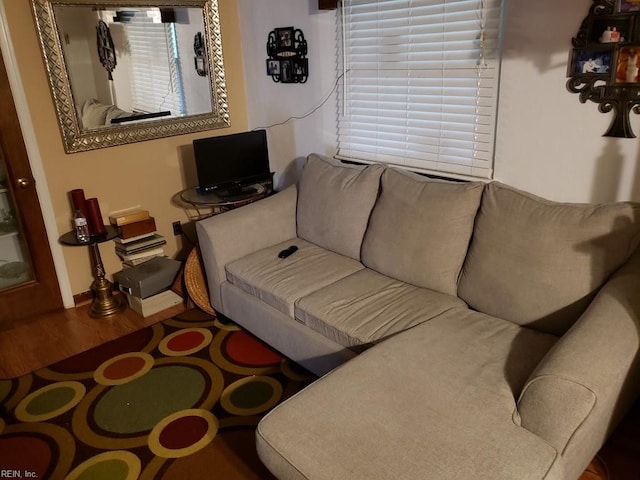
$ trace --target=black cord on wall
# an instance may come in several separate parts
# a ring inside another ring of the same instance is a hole
[[[331,97],[336,90],[338,86],[339,82],[349,70],[347,70],[341,74],[337,77],[331,90],[321,102],[308,113],[302,116],[292,116],[281,122],[276,123],[269,125],[265,127],[257,127],[251,130],[256,130],[267,129],[278,126],[284,125],[293,120],[300,120],[309,117],[322,107]]]

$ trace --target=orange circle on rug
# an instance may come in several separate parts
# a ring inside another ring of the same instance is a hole
[[[154,360],[152,356],[143,352],[134,352],[119,355],[108,360],[98,367],[94,373],[94,379],[98,384],[110,386],[125,384],[142,376],[151,370],[154,364]]]
[[[145,328],[103,344],[52,365],[47,369],[57,373],[68,374],[90,372],[94,370],[111,358],[124,353],[141,351],[150,347],[154,337],[154,331],[153,327],[147,327]]]
[[[255,446],[255,428],[239,427],[231,429],[226,429],[218,433],[212,442],[199,451],[189,456],[175,459],[163,466],[162,472],[152,476],[158,480],[172,480],[185,478],[185,472],[189,472],[192,478],[200,478],[204,479],[213,478],[212,468],[215,468],[215,478],[224,479],[259,478],[274,478],[258,458]],[[145,475],[140,478],[152,478]],[[236,460],[240,456],[242,461]]]
[[[197,442],[206,434],[209,429],[209,425],[206,419],[199,416],[191,415],[178,418],[170,423],[160,432],[159,439],[159,443],[168,449],[175,450],[185,448]]]
[[[284,357],[279,353],[257,339],[257,338],[243,330],[231,332],[224,343],[223,347],[228,357],[233,361],[246,366],[259,367],[275,365],[279,364]]]
[[[109,365],[104,371],[105,377],[119,380],[130,376],[136,373],[144,367],[145,363],[143,359],[139,357],[128,357],[120,360]]]
[[[192,354],[204,348],[211,343],[213,336],[209,329],[201,328],[186,328],[178,331],[164,338],[158,346],[159,351],[165,355],[170,356],[184,356]]]
[[[53,454],[51,446],[44,440],[34,434],[26,433],[8,435],[0,439],[0,464],[3,472],[29,472],[34,474],[32,478],[43,478],[53,458]]]
[[[216,435],[218,430],[218,420],[210,411],[199,409],[187,409],[168,416],[159,422],[149,434],[148,443],[150,449],[155,455],[165,458],[178,458],[192,454],[200,450],[210,443]]]

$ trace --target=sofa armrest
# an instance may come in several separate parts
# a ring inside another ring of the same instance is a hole
[[[283,242],[296,236],[296,213],[297,189],[294,185],[272,196],[251,204],[196,222],[196,228],[201,256],[207,279],[210,300],[214,309],[224,313],[219,286],[226,281],[225,265],[235,260],[272,245]]]
[[[570,449],[592,449],[594,454],[640,393],[639,365],[640,329],[640,250],[602,287],[586,311],[549,352],[531,375],[521,393],[517,404],[516,420],[523,427],[542,437],[563,454]]]

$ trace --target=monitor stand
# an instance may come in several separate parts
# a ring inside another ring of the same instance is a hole
[[[257,193],[257,189],[252,186],[238,187],[229,188],[227,189],[216,191],[216,194],[222,199],[226,201],[237,201],[246,198],[250,197],[256,193]]]

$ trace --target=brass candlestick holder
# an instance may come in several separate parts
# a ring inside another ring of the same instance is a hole
[[[89,313],[92,318],[104,318],[124,310],[126,306],[121,297],[112,295],[112,283],[105,278],[105,272],[99,249],[99,243],[93,241],[90,245],[91,258],[93,266],[95,279],[91,286],[94,295],[94,299],[91,305]]]

